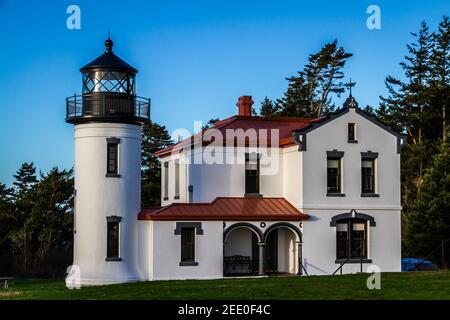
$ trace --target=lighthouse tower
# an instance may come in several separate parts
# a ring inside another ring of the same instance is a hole
[[[141,144],[141,126],[150,120],[150,100],[136,96],[135,89],[135,78],[137,70],[113,53],[113,41],[109,39],[105,43],[105,53],[81,68],[82,78],[82,95],[75,95],[66,99],[66,122],[74,124],[75,166],[74,263],[78,271],[76,277],[72,277],[71,281],[76,281],[75,285],[96,285],[135,281],[143,279],[139,268],[137,239],[138,235],[137,215],[140,210],[141,192],[140,188]]]

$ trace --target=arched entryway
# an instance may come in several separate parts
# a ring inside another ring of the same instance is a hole
[[[302,235],[300,230],[296,225],[287,222],[273,223],[263,232],[255,225],[248,223],[236,223],[227,228],[224,232],[224,276],[230,276],[276,274],[302,274],[303,268],[301,264],[302,258]]]
[[[262,241],[263,237],[263,233],[255,226],[249,223],[237,223],[224,230],[224,276],[256,275],[259,273],[259,245]]]
[[[267,274],[302,274],[302,268],[301,264],[302,256],[302,235],[300,229],[291,223],[283,223],[274,224],[267,228],[263,235],[263,242],[265,243],[264,256],[264,272]]]

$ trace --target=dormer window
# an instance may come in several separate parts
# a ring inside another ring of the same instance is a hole
[[[355,126],[356,128],[355,123],[348,123],[348,143],[357,143],[356,137]]]

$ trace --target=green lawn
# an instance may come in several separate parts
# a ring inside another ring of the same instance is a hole
[[[381,278],[381,290],[367,290],[366,281],[368,274],[358,274],[338,276],[280,277],[208,280],[164,281],[145,282],[93,287],[84,287],[78,290],[70,290],[66,288],[63,281],[47,280],[14,280],[8,289],[0,289],[0,299],[450,299],[450,272],[441,272],[382,273]]]

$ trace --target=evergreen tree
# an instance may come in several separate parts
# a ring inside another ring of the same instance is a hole
[[[314,110],[310,106],[310,94],[308,88],[308,84],[303,71],[298,71],[296,77],[292,77],[285,79],[289,81],[287,90],[282,98],[276,100],[277,109],[279,110],[279,115],[287,117],[314,117]]]
[[[407,130],[411,144],[417,145],[423,142],[424,138],[424,128],[426,128],[427,119],[426,115],[430,107],[428,86],[431,75],[431,67],[430,63],[431,51],[433,45],[432,40],[428,25],[424,22],[422,22],[419,32],[411,34],[416,38],[416,41],[407,45],[408,54],[400,64],[404,71],[407,81],[402,81],[391,76],[387,77],[385,82],[389,94],[387,98],[381,96],[383,110],[382,120],[389,124],[393,124],[402,127],[402,131]]]
[[[426,170],[423,179],[420,183],[420,191],[412,207],[409,228],[406,239],[406,248],[414,248],[413,253],[423,256],[427,255],[435,248],[439,245],[442,239],[448,239],[450,232],[450,144],[446,141],[442,141],[438,153],[433,156],[431,164]]]
[[[26,274],[31,266],[32,260],[32,244],[33,230],[29,220],[31,211],[36,199],[36,188],[37,184],[36,169],[33,163],[23,163],[17,172],[14,176],[15,180],[13,183],[14,189],[13,199],[15,206],[14,214],[11,220],[11,229],[8,235],[9,239],[11,242],[15,258],[16,269]]]
[[[215,123],[219,121],[219,118],[213,118],[209,120],[206,124],[202,126],[202,130],[205,130],[211,128],[215,125]]]
[[[7,236],[11,222],[11,220],[14,214],[14,206],[12,196],[13,198],[13,190],[2,183],[0,183],[0,249],[7,240]]]
[[[273,101],[266,96],[262,102],[260,108],[259,113],[261,116],[265,116],[276,115],[278,112],[279,106]]]
[[[33,189],[36,184],[37,184],[36,169],[33,162],[29,163],[23,163],[17,172],[14,176],[15,180],[13,183],[15,194],[18,199],[24,196]]]
[[[160,162],[154,155],[154,153],[169,146],[173,143],[169,134],[166,128],[154,122],[150,122],[143,127],[142,134],[142,144],[141,159],[142,163],[141,176],[141,191],[142,189],[141,204],[142,208],[153,206],[159,206],[161,202],[160,195],[161,197],[161,167]]]
[[[74,183],[72,170],[64,170],[60,171],[57,167],[53,167],[47,174],[42,174],[36,192],[36,201],[32,209],[28,223],[32,226],[33,232],[33,247],[34,261],[33,259],[34,272],[39,275],[45,275],[51,267],[48,260],[49,255],[52,251],[56,251],[71,247],[73,242],[73,203]]]
[[[4,184],[0,183],[0,274],[6,275],[10,274],[10,263],[11,259],[10,254],[10,247],[9,232],[12,224],[12,220],[14,213],[14,205],[12,200],[13,190],[9,188]]]
[[[447,137],[448,125],[448,120],[447,122],[450,94],[450,20],[448,16],[444,16],[438,27],[438,29],[433,38],[434,44],[431,55],[430,62],[432,70],[431,88],[431,92],[430,96],[432,100],[432,104],[438,106],[434,109],[435,111],[434,118],[441,117],[442,137],[445,141]]]
[[[309,56],[308,61],[303,70],[297,72],[297,76],[286,78],[289,82],[287,90],[282,99],[276,100],[281,109],[280,114],[284,116],[299,117],[319,117],[335,109],[335,105],[333,101],[334,96],[339,97],[345,90],[344,82],[340,81],[344,78],[343,68],[347,60],[353,55],[345,51],[343,47],[338,46],[337,39],[335,41],[328,43],[317,52]]]
[[[398,131],[408,133],[408,142],[402,153],[401,163],[402,189],[402,220],[403,234],[406,239],[414,232],[418,217],[413,208],[416,204],[416,200],[421,197],[425,173],[430,165],[434,155],[438,150],[440,139],[446,140],[448,100],[450,95],[449,84],[449,18],[444,16],[436,33],[430,32],[428,26],[424,21],[420,26],[419,33],[412,33],[414,39],[413,43],[407,45],[408,54],[400,65],[404,71],[405,81],[390,76],[386,77],[387,97],[381,97],[381,104],[376,113],[378,118]],[[404,251],[413,254],[419,250],[412,241],[404,241]]]

